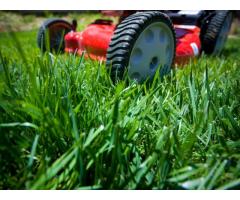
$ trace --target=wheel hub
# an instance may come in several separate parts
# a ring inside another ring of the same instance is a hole
[[[174,54],[174,38],[170,28],[166,24],[162,22],[154,22],[146,27],[138,37],[132,49],[130,56],[129,63],[128,74],[131,79],[135,79],[138,82],[142,82],[148,78],[152,79],[156,71],[156,70],[164,66],[171,67],[172,61]]]

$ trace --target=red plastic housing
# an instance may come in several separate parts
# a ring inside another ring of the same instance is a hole
[[[116,26],[112,24],[90,24],[84,31],[80,32],[69,32],[65,37],[65,52],[72,53],[76,53],[80,55],[84,52],[86,57],[96,60],[101,60],[105,61],[108,47],[114,32]],[[199,55],[201,47],[200,37],[199,39],[200,30],[197,26],[175,25],[176,39],[177,39],[175,63],[178,65],[186,63],[189,59]]]
[[[73,32],[73,31],[69,33],[65,36],[65,52],[72,53],[76,53],[80,55],[84,52],[86,57],[89,57],[95,60],[106,60],[106,58],[107,50],[115,29],[115,25],[97,24],[90,24],[84,31],[80,32]]]
[[[195,57],[199,55],[201,50],[200,32],[200,28],[196,26],[176,25],[175,24],[176,40],[177,38],[176,51],[175,64],[179,65],[186,64],[190,59]]]

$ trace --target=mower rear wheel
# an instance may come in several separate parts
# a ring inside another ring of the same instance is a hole
[[[141,83],[147,79],[152,79],[159,68],[161,76],[169,72],[175,56],[176,42],[174,27],[169,17],[161,12],[154,11],[148,12],[139,12],[129,16],[120,23],[117,27],[111,40],[107,53],[107,58],[106,65],[111,71],[111,78],[115,81],[118,79],[122,79],[126,71],[129,78],[138,82]]]
[[[62,19],[49,19],[43,23],[39,29],[37,39],[38,47],[44,52],[48,50],[49,50],[52,52],[60,52],[64,51],[64,36],[69,32],[72,30],[72,25],[68,22]]]
[[[216,15],[212,16],[210,20],[206,21],[206,22],[203,26],[200,37],[201,39],[202,47],[202,51],[207,54],[211,54],[216,55],[220,54],[224,46],[228,36],[229,31],[231,27],[232,19],[232,13],[229,11],[216,11]]]

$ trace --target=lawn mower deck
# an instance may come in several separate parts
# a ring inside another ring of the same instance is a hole
[[[116,30],[116,25],[109,23],[109,21],[105,21],[97,21],[97,23],[90,24],[85,30],[80,32],[76,32],[72,31],[67,34],[64,39],[65,41],[65,52],[70,53],[76,53],[81,56],[84,52],[86,58],[90,58],[94,60],[106,61],[107,50],[111,41],[111,39],[114,34],[115,28]],[[189,59],[199,55],[201,48],[201,44],[199,34],[200,36],[200,28],[196,26],[192,25],[174,25],[175,30],[176,34],[176,48],[175,63],[179,65],[186,63]]]

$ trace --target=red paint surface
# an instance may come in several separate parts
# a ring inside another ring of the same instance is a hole
[[[200,54],[201,48],[201,44],[199,36],[200,34],[200,28],[199,28],[195,26],[194,27],[190,26],[189,27],[185,26],[186,27],[179,26],[175,25],[176,39],[177,37],[176,52],[175,63],[178,65],[186,64],[190,59],[195,57]]]
[[[65,51],[71,53],[75,52],[80,55],[85,51],[85,56],[91,58],[95,60],[106,60],[106,56],[108,47],[111,40],[111,38],[115,29],[115,25],[94,24],[90,24],[84,31],[80,32],[72,32],[68,33],[65,37]]]

